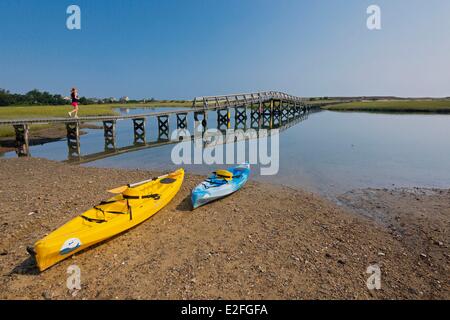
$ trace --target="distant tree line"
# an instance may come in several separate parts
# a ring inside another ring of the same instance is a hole
[[[30,91],[25,94],[10,93],[8,90],[0,89],[0,106],[19,105],[37,104],[38,105],[52,105],[65,104],[70,102],[65,100],[61,95],[50,94],[49,92],[41,92],[38,90],[34,90]]]
[[[46,91],[40,91],[36,89],[30,91],[24,94],[12,93],[10,91],[0,88],[0,107],[3,106],[38,105],[62,105],[71,103],[71,99],[58,94],[52,94]],[[107,98],[103,99],[80,97],[79,100],[82,105],[110,103],[139,103],[156,101],[152,98],[141,100],[132,100],[123,98],[118,100],[114,98]]]
[[[36,89],[30,91],[24,94],[12,93],[9,91],[4,89],[0,89],[0,106],[28,105],[59,105],[70,104],[71,100],[62,96],[58,94],[52,94],[46,91],[40,91]],[[90,104],[95,103],[93,99],[82,97],[79,99],[81,104]]]

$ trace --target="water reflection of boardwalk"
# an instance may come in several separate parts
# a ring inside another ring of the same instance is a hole
[[[157,112],[142,114],[125,114],[118,116],[81,117],[77,119],[67,118],[26,119],[12,120],[0,120],[0,125],[14,125],[16,136],[16,151],[19,156],[30,156],[28,133],[30,125],[36,123],[65,124],[67,131],[68,159],[82,161],[88,156],[81,156],[80,133],[80,124],[90,122],[102,122],[104,131],[104,154],[116,154],[175,142],[170,140],[170,134],[169,121],[171,117],[176,117],[176,129],[188,129],[188,115],[193,115],[195,125],[199,124],[204,132],[209,127],[223,131],[231,128],[231,110],[234,110],[234,122],[237,129],[272,129],[282,127],[296,119],[300,118],[312,110],[320,108],[321,104],[311,104],[305,99],[278,92],[267,92],[221,96],[200,97],[193,100],[192,108],[182,110]],[[133,123],[134,142],[133,146],[118,148],[116,142],[116,124],[118,120],[131,119]],[[146,121],[152,117],[157,119],[158,141],[149,143],[146,139]],[[209,112],[217,112],[217,123],[212,126],[208,121]]]
[[[234,130],[243,130],[252,129],[256,134],[254,137],[245,135],[244,140],[248,140],[254,138],[258,138],[261,132],[270,136],[273,130],[277,128],[277,132],[281,132],[307,119],[308,115],[312,112],[317,112],[317,109],[295,113],[290,117],[286,117],[283,121],[267,118],[265,123],[263,118],[253,114],[252,120],[249,127],[247,127],[248,114],[239,118],[235,116],[235,121]],[[74,163],[86,163],[126,153],[164,146],[179,143],[179,140],[172,140],[168,139],[165,133],[162,139],[160,135],[158,140],[153,142],[137,143],[127,146],[113,149],[109,149],[104,151],[76,157],[71,157],[65,162]],[[193,135],[183,137],[183,141],[191,141],[196,137]],[[225,135],[232,128],[228,128],[226,129],[218,129]],[[204,147],[208,149],[209,145],[207,142],[203,142]],[[222,143],[228,143],[224,139]],[[217,145],[216,141],[213,145]]]

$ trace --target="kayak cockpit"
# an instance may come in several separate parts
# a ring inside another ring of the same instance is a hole
[[[88,222],[103,223],[111,220],[120,215],[124,215],[129,213],[129,212],[126,200],[117,200],[113,202],[103,202],[103,204],[97,205],[90,209],[80,216],[84,220]]]

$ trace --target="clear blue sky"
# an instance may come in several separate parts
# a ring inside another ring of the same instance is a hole
[[[0,0],[0,87],[16,92],[24,92],[36,88],[67,95],[71,86],[78,86],[81,95],[96,97],[119,96],[191,99],[195,96],[265,90],[278,90],[301,96],[373,95],[424,96],[450,96],[450,0],[304,0],[202,0],[164,0],[159,1],[121,0]],[[382,10],[382,31],[369,31],[366,27],[366,9],[371,4],[378,4]],[[69,31],[66,27],[66,9],[71,4],[80,5],[82,13],[82,31]]]

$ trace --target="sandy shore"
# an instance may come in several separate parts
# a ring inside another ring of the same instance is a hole
[[[26,247],[108,196],[107,189],[155,175],[149,171],[88,168],[33,158],[0,159],[0,225],[2,237],[0,245],[0,299],[51,299],[184,299],[188,298],[243,299],[449,299],[449,250],[450,190],[362,190],[343,195],[339,206],[310,193],[282,186],[269,185],[251,181],[239,192],[227,198],[190,212],[189,192],[202,178],[188,174],[181,191],[169,205],[152,218],[126,233],[58,264],[40,274],[25,251]],[[73,264],[80,266],[82,289],[75,295],[66,288],[67,268]],[[366,285],[368,266],[374,264],[381,266],[381,290],[369,291]]]

